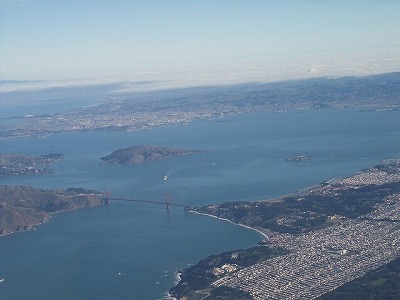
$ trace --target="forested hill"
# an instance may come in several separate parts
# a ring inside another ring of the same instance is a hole
[[[125,164],[133,164],[152,161],[161,160],[171,157],[187,155],[202,152],[201,150],[193,150],[172,148],[147,145],[142,146],[135,146],[117,150],[111,154],[100,159],[105,163],[110,164],[116,163]]]

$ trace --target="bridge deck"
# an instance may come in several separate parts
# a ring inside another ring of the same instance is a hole
[[[113,201],[118,201],[135,202],[144,203],[159,204],[164,205],[181,207],[188,208],[192,207],[193,206],[183,204],[173,203],[167,203],[164,201],[149,200],[135,199],[116,198],[108,198],[108,200]]]

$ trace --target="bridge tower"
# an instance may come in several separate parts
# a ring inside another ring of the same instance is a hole
[[[104,204],[109,205],[110,203],[110,190],[109,192],[108,188],[106,188],[105,193],[103,200],[104,200]]]
[[[169,205],[170,207],[170,199],[169,192],[167,192],[166,195],[166,207],[168,211],[170,209]]]

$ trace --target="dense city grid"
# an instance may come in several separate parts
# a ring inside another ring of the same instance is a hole
[[[393,194],[385,198],[383,203],[378,204],[373,212],[356,219],[341,220],[341,222],[325,228],[297,235],[281,234],[271,238],[270,243],[289,249],[290,253],[239,270],[223,277],[214,282],[213,286],[227,286],[240,289],[249,292],[256,300],[267,299],[313,299],[338,287],[343,284],[363,275],[370,270],[389,262],[400,255],[400,194]],[[335,186],[350,188],[357,188],[364,185],[377,184],[382,184],[399,181],[399,175],[373,170],[336,182]],[[329,190],[323,192],[332,192],[332,187],[328,187]]]

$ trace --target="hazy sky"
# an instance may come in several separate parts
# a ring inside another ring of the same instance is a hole
[[[265,81],[312,76],[383,73],[389,71],[400,71],[400,1],[340,0],[325,1],[321,0],[181,0],[130,0],[0,0],[0,80],[71,80],[75,81],[160,80],[168,80],[179,84],[216,83],[248,81]]]

